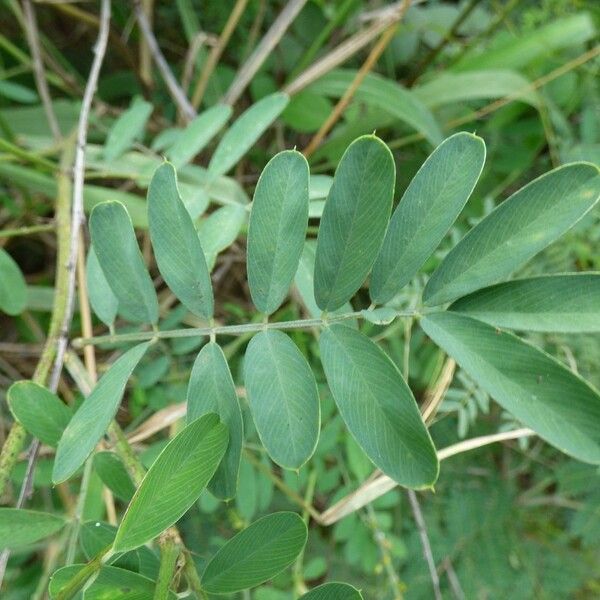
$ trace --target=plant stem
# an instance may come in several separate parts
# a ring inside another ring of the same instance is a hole
[[[66,583],[56,596],[54,600],[70,600],[86,583],[102,566],[105,558],[112,549],[112,545],[105,548],[97,555],[78,571],[76,575],[70,579],[68,583]]]
[[[159,571],[154,594],[154,600],[167,600],[169,596],[170,587],[178,557],[180,553],[180,546],[177,542],[176,537],[171,530],[168,530],[160,536],[160,554],[161,554]]]
[[[351,319],[364,318],[364,311],[357,311],[338,315],[332,313],[325,318],[318,318],[267,323],[248,323],[240,325],[231,325],[156,331],[151,331],[100,336],[88,338],[75,338],[71,344],[78,349],[87,345],[112,344],[126,342],[134,342],[158,339],[167,339],[193,337],[208,337],[212,335],[242,335],[261,331],[269,329],[286,330],[309,329]],[[396,316],[402,318],[411,318],[420,316],[416,311],[397,311]]]
[[[48,223],[46,224],[42,224],[10,229],[5,229],[0,232],[0,238],[11,237],[15,237],[28,235],[37,233],[54,231],[56,227],[54,223]]]

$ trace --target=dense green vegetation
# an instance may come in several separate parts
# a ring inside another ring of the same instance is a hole
[[[328,600],[448,598],[596,598],[600,593],[600,173],[600,11],[593,1],[433,1],[303,0],[38,2],[3,0],[0,39],[0,591],[1,598],[238,598],[258,600]]]

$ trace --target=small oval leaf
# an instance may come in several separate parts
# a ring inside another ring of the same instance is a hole
[[[284,151],[276,155],[266,166],[259,179],[254,196],[249,222],[247,245],[248,281],[253,302],[258,309],[266,314],[271,314],[280,306],[286,296],[297,269],[305,240],[308,221],[308,201],[309,172],[307,160],[297,151]]]
[[[254,421],[262,442],[273,461],[285,468],[298,469],[308,460],[313,453],[318,439],[320,419],[320,408],[318,392],[313,373],[305,358],[290,338],[279,330],[266,330],[255,335],[249,343],[244,360],[244,378],[248,400]]]
[[[57,532],[65,525],[65,521],[62,517],[52,514],[31,510],[7,508],[0,508],[0,548],[5,549],[16,549],[34,543],[51,535]]]
[[[12,384],[7,393],[8,402],[10,409],[17,421],[19,421],[28,432],[45,444],[56,447],[72,416],[71,409],[54,394],[44,387],[31,381],[22,381]]]
[[[600,395],[593,387],[554,358],[514,335],[466,316],[448,312],[429,314],[421,320],[421,325],[426,334],[443,349],[488,393],[504,408],[548,442],[564,452],[584,462],[600,464]]]
[[[149,343],[144,343],[131,348],[116,361],[104,375],[74,415],[65,430],[58,445],[53,472],[53,480],[55,484],[63,482],[73,475],[85,461],[107,430],[109,425],[116,413],[124,392],[128,379],[148,348]]]
[[[129,108],[119,116],[112,126],[108,134],[104,150],[104,156],[107,161],[113,161],[130,148],[134,141],[140,138],[143,133],[146,123],[152,112],[153,108],[151,104],[135,96]]]
[[[508,276],[532,257],[566,232],[597,203],[600,197],[600,170],[590,163],[573,163],[550,171],[528,184],[502,203],[467,234],[450,252],[432,275],[425,288],[423,298],[426,305],[439,305],[453,300]]]
[[[373,463],[387,475],[401,485],[416,489],[432,487],[438,477],[439,465],[434,445],[422,419],[412,393],[395,365],[379,347],[362,333],[341,325],[334,324],[324,330],[320,339],[321,356],[328,383],[341,414],[352,435]]]
[[[460,312],[498,327],[521,330],[547,332],[580,333],[600,332],[600,273],[571,273],[569,274],[544,276],[515,280],[494,285],[475,292],[454,302],[449,309],[454,312]]]
[[[325,205],[318,234],[315,267],[315,296],[318,306],[326,312],[336,310],[352,297],[363,283],[381,247],[390,214],[395,182],[395,165],[390,151],[384,143],[375,136],[369,135],[357,139],[346,150],[335,173],[334,181]]]
[[[433,151],[412,180],[393,214],[380,252],[374,265],[370,283],[370,294],[374,303],[385,303],[392,299],[411,279],[439,244],[465,205],[479,178],[485,159],[485,145],[482,139],[472,134],[461,132],[448,138]]]
[[[307,538],[307,529],[305,523],[297,514],[289,512],[281,512],[268,515],[258,520],[228,541],[209,562],[201,578],[202,587],[206,592],[219,594],[230,593],[254,587],[272,578],[292,563],[303,549]]]
[[[113,546],[115,552],[128,551],[144,544],[175,523],[195,502],[214,474],[226,450],[228,438],[227,428],[215,414],[206,414],[188,425],[176,436],[171,440],[156,459],[137,490],[129,505],[118,530]]]
[[[227,361],[220,347],[212,342],[205,345],[197,356],[192,369],[187,392],[187,418],[189,423],[205,413],[216,413],[229,430],[229,442],[225,454],[215,474],[208,485],[208,489],[217,497],[224,500],[233,498],[236,494],[244,434],[242,416],[234,384]]]
[[[231,115],[232,110],[229,105],[218,104],[201,113],[192,121],[187,126],[180,134],[173,145],[169,149],[166,153],[167,158],[171,161],[176,169],[179,169],[188,163],[198,154],[203,150],[210,141],[221,129],[225,124]]]
[[[124,205],[114,200],[98,203],[92,211],[89,221],[90,232],[96,256],[104,274],[119,303],[119,311],[128,321],[155,324],[158,320],[158,304],[155,290],[139,249],[130,217]]]
[[[93,246],[90,246],[86,263],[86,281],[88,294],[91,306],[94,312],[103,323],[109,327],[113,326],[118,310],[118,301],[103,273],[94,250]]]
[[[330,582],[332,583],[326,583],[314,588],[307,593],[301,596],[299,600],[362,600],[362,595],[356,588],[348,584],[344,583]]]
[[[17,264],[9,254],[4,249],[0,247],[0,310],[10,315],[16,315],[22,312],[25,308],[27,301],[27,288],[25,280]]]
[[[286,94],[278,92],[261,99],[246,110],[233,124],[224,135],[216,149],[209,164],[208,170],[214,177],[226,174],[246,153],[281,113],[289,102],[289,98]]]
[[[181,199],[177,187],[177,179],[175,170],[171,164],[165,163],[156,170],[150,184],[148,192],[148,208],[149,228],[152,244],[159,269],[167,284],[182,303],[193,313],[207,320],[212,317],[214,305],[212,286],[203,250],[192,220]]]

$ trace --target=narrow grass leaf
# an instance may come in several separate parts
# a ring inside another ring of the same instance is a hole
[[[450,252],[432,275],[425,288],[423,296],[426,305],[438,305],[451,301],[508,276],[536,254],[561,236],[595,205],[600,197],[600,171],[594,165],[587,163],[573,163],[550,171],[528,184],[503,202],[468,233]]]
[[[344,154],[336,171],[333,184],[326,202],[318,234],[315,267],[315,296],[317,304],[322,310],[331,311],[336,310],[351,298],[363,283],[376,258],[383,241],[390,214],[395,182],[395,166],[391,153],[385,144],[377,137],[369,135],[359,138],[350,145]]]
[[[332,583],[326,583],[314,588],[307,593],[301,596],[299,600],[362,600],[362,595],[356,588],[348,584],[344,583],[330,582]]]
[[[308,460],[313,453],[318,439],[320,423],[320,408],[318,392],[314,375],[307,361],[295,344],[285,333],[275,330],[266,330],[255,335],[249,343],[244,360],[244,378],[249,405],[261,440],[271,458],[283,468],[298,469]]]
[[[0,310],[10,315],[16,315],[21,313],[25,308],[27,301],[27,285],[19,267],[13,259],[4,249],[0,247]]]
[[[423,421],[412,393],[395,365],[375,343],[359,332],[344,326],[334,324],[323,331],[320,340],[321,357],[329,386],[342,417],[356,441],[375,465],[400,485],[417,489],[432,487],[438,477],[439,465],[435,448]]]
[[[454,302],[448,310],[462,313],[498,327],[521,330],[566,333],[581,333],[600,332],[600,273],[571,273],[567,274],[543,276],[516,280],[494,285],[475,292]]]
[[[216,413],[228,429],[229,435],[228,446],[224,456],[208,486],[212,494],[221,499],[232,499],[236,494],[244,435],[242,416],[234,384],[226,358],[218,344],[212,342],[205,345],[197,356],[192,369],[187,392],[187,418],[189,423],[206,413]]]
[[[124,392],[128,379],[148,348],[149,343],[144,343],[131,348],[116,361],[104,375],[74,415],[65,430],[58,445],[53,472],[53,482],[57,484],[63,482],[73,475],[85,461],[107,430],[109,425],[116,413]]]
[[[90,247],[86,263],[86,281],[88,294],[91,306],[94,312],[103,323],[109,327],[113,326],[118,310],[118,301],[103,273],[92,245]]]
[[[201,318],[210,319],[213,314],[214,304],[212,286],[203,249],[191,218],[182,201],[177,188],[177,177],[173,165],[166,163],[157,169],[151,181],[148,192],[148,212],[150,236],[159,269],[167,284],[183,304],[192,312]]]
[[[209,172],[215,177],[226,174],[246,153],[281,113],[289,102],[289,97],[285,94],[279,92],[264,97],[249,108],[236,120],[223,136],[213,155],[209,164]]]
[[[116,159],[129,149],[136,140],[140,139],[144,131],[144,129],[153,109],[152,105],[138,97],[135,97],[129,108],[119,116],[112,126],[108,134],[104,150],[104,156],[107,161],[111,161]]]
[[[0,549],[17,549],[39,541],[59,531],[65,524],[65,519],[57,515],[33,510],[7,508],[1,507],[0,512]]]
[[[108,283],[119,302],[119,311],[128,321],[155,324],[158,320],[158,302],[153,284],[138,246],[131,220],[125,207],[120,202],[108,201],[99,204],[93,209],[89,221],[90,232],[96,256]]]
[[[505,409],[548,442],[564,452],[584,462],[600,464],[600,395],[592,386],[545,352],[509,333],[466,316],[447,312],[429,314],[421,320],[421,325],[426,334],[443,349],[493,398]]]
[[[305,240],[308,221],[309,185],[309,169],[305,158],[297,151],[285,151],[279,153],[267,164],[260,177],[255,192],[250,216],[247,243],[248,281],[254,305],[263,313],[270,314],[277,310],[285,298],[297,269]]]
[[[393,214],[380,252],[374,265],[370,285],[370,296],[375,303],[387,303],[407,284],[439,244],[462,210],[475,186],[482,170],[485,159],[485,144],[482,139],[469,133],[461,132],[448,138],[434,150],[414,177]]]
[[[29,433],[45,444],[56,447],[72,416],[71,409],[54,394],[44,387],[31,381],[21,381],[13,383],[7,393],[7,399],[10,409],[16,420],[20,422]]]
[[[179,169],[187,164],[198,154],[202,151],[211,140],[222,128],[230,117],[232,112],[231,107],[226,105],[218,104],[201,113],[192,121],[187,126],[178,136],[175,142],[166,153],[167,158],[171,161],[176,169]]]
[[[271,579],[292,563],[304,548],[307,538],[307,529],[305,523],[297,514],[289,512],[278,512],[263,517],[235,536],[222,547],[209,562],[201,578],[202,588],[209,593],[222,594],[235,592],[254,587]]]
[[[131,501],[120,525],[113,547],[114,552],[121,552],[133,549],[148,542],[177,521],[195,502],[214,474],[226,450],[228,439],[227,427],[221,422],[216,414],[206,414],[188,425],[174,438],[168,444],[153,463]]]

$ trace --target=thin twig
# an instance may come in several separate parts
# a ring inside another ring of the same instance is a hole
[[[45,232],[54,231],[56,227],[54,223],[49,223],[45,224],[42,224],[10,229],[5,229],[0,232],[0,238],[7,237],[15,237]]]
[[[320,145],[325,137],[331,130],[338,121],[350,103],[356,92],[383,52],[388,45],[395,34],[399,23],[397,21],[385,30],[377,44],[372,49],[367,58],[356,74],[350,85],[338,101],[326,120],[312,138],[303,153],[308,159]],[[406,10],[410,4],[410,0],[406,0],[403,4]]]
[[[189,121],[196,116],[196,112],[175,78],[164,56],[161,51],[150,24],[141,4],[141,0],[134,0],[134,9],[139,28],[147,43],[153,58],[161,74],[171,96],[185,120]]]
[[[230,14],[222,32],[217,42],[213,47],[204,65],[200,76],[196,84],[192,98],[192,104],[195,109],[199,108],[205,93],[210,78],[226,46],[246,7],[248,0],[237,0]]]
[[[53,107],[41,54],[38,27],[35,12],[31,0],[23,0],[23,8],[26,25],[25,30],[32,57],[32,63],[36,86],[42,102],[50,130],[55,141],[59,142],[62,136],[56,115]]]
[[[431,546],[426,527],[418,499],[413,489],[408,489],[408,497],[421,541],[425,558],[428,566],[434,592],[434,596],[436,600],[442,600],[439,578],[432,552]]]
[[[224,97],[224,103],[233,105],[240,97],[254,76],[268,57],[305,4],[307,0],[289,0],[285,7],[273,23],[268,31],[264,36],[257,47],[239,71]]]

